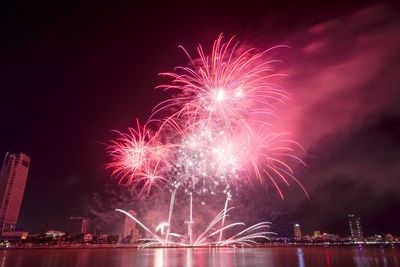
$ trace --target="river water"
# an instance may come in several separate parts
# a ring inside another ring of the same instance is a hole
[[[0,250],[0,267],[10,266],[17,267],[30,266],[47,267],[51,266],[64,267],[125,267],[130,266],[149,267],[210,266],[239,267],[246,266],[297,266],[301,267],[330,266],[400,266],[400,248],[368,248],[346,247],[302,247],[288,247],[270,248],[201,248],[153,248],[140,250],[129,248],[73,249],[6,249]]]

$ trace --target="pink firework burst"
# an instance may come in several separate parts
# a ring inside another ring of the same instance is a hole
[[[161,174],[166,167],[166,160],[167,147],[159,143],[155,135],[145,125],[142,129],[137,119],[137,130],[129,127],[129,133],[123,133],[116,131],[119,135],[117,139],[112,141],[107,150],[110,160],[106,167],[113,169],[112,175],[118,177],[120,183],[129,185],[136,184],[141,184],[142,186],[141,192],[147,189],[148,193],[154,183],[158,181],[167,181]]]
[[[148,123],[158,124],[158,130],[154,133],[143,127],[138,126],[137,130],[130,129],[128,134],[122,134],[107,148],[111,161],[107,167],[113,169],[113,174],[119,177],[120,182],[142,184],[147,191],[157,182],[168,182],[176,186],[183,185],[194,190],[199,184],[203,192],[209,190],[213,193],[216,187],[223,185],[225,191],[239,182],[245,180],[252,182],[254,176],[262,183],[270,181],[283,199],[279,183],[289,185],[289,180],[294,180],[305,191],[301,184],[294,176],[293,165],[299,163],[305,165],[298,155],[302,150],[301,146],[288,138],[286,133],[277,133],[273,125],[274,120],[279,119],[277,104],[289,101],[289,93],[271,82],[273,77],[283,75],[274,72],[271,64],[277,60],[269,60],[265,57],[271,49],[286,46],[276,46],[260,53],[253,49],[242,50],[237,43],[233,44],[233,38],[224,43],[221,36],[214,42],[211,55],[207,57],[200,45],[197,50],[198,58],[194,59],[183,49],[191,61],[187,67],[177,67],[175,72],[161,73],[161,75],[173,78],[171,83],[157,86],[166,90],[177,90],[179,94],[157,105],[154,109]]]
[[[288,92],[271,83],[271,78],[275,76],[282,76],[283,74],[275,73],[271,64],[277,60],[266,60],[264,56],[270,50],[285,46],[276,46],[260,53],[255,52],[255,49],[249,49],[239,52],[238,43],[232,45],[233,37],[226,43],[222,43],[222,34],[214,43],[210,58],[206,56],[200,45],[197,50],[199,58],[194,61],[182,46],[190,61],[189,66],[175,68],[180,73],[170,72],[159,74],[173,78],[172,84],[161,85],[156,88],[173,89],[182,92],[179,96],[165,101],[156,106],[153,116],[172,107],[178,107],[178,111],[170,117],[184,117],[188,126],[203,119],[224,122],[229,128],[235,120],[247,126],[250,115],[259,115],[276,116],[274,103],[289,100]],[[269,119],[262,123],[269,123]]]

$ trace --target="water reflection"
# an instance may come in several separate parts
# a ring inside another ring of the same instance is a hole
[[[189,267],[193,267],[193,248],[188,248],[190,249],[186,249],[186,256],[185,258],[186,262],[186,266]]]
[[[133,248],[85,249],[28,249],[0,250],[0,267],[18,267],[33,266],[50,267],[54,266],[91,267],[107,267],[111,266],[120,267],[178,267],[185,266],[189,267],[216,266],[232,267],[259,266],[297,266],[301,267],[332,266],[399,266],[400,260],[400,248],[368,248],[334,247],[319,248],[313,247],[272,247],[268,248],[176,248],[165,249],[159,248],[138,250]]]
[[[6,262],[7,256],[7,252],[6,250],[4,254],[1,258],[1,267],[4,267]]]
[[[354,253],[353,254],[353,260],[355,264],[355,266],[365,266],[364,262],[364,258],[363,253],[361,245],[358,249],[353,249]]]
[[[297,248],[298,263],[299,267],[305,267],[303,255],[303,252],[302,248]]]
[[[77,255],[76,262],[75,266],[78,267],[85,267],[89,265],[90,255],[90,251],[87,250],[83,252],[85,253],[80,253]],[[57,258],[58,254],[56,254],[56,256]],[[56,258],[55,261],[58,262]],[[51,265],[49,266],[53,266],[55,265]]]
[[[386,267],[388,266],[387,261],[387,259],[385,255],[384,250],[382,247],[380,250],[382,257],[383,262],[383,266]]]
[[[331,266],[330,263],[329,251],[326,247],[325,252],[325,254],[327,266],[331,267],[329,266]]]
[[[163,263],[164,261],[163,257],[164,253],[164,249],[158,248],[157,248],[155,252],[154,265],[154,267],[163,267]]]

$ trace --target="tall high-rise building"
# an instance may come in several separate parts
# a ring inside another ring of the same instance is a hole
[[[136,222],[129,217],[127,216],[125,216],[125,221],[124,221],[122,237],[127,243],[132,243],[138,239],[139,233],[138,229],[136,227]],[[127,211],[133,216],[135,217],[136,216],[136,212],[132,210]]]
[[[353,214],[349,214],[348,217],[349,226],[352,239],[355,240],[361,240],[363,239],[363,235],[360,222],[360,218]]]
[[[70,234],[84,234],[88,233],[88,227],[89,221],[87,218],[81,217],[69,217],[67,231]]]
[[[22,153],[14,154],[7,153],[5,156],[0,173],[0,236],[3,238],[7,236],[16,236],[16,226],[24,193],[30,162],[30,158],[26,155]]]
[[[299,224],[295,224],[293,225],[294,237],[297,238],[301,238],[301,231],[300,226]]]

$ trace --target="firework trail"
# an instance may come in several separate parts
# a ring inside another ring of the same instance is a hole
[[[284,184],[288,186],[290,181],[294,181],[308,194],[294,175],[293,164],[305,164],[299,157],[303,148],[289,137],[287,133],[276,132],[273,121],[279,118],[277,104],[286,103],[290,98],[287,92],[271,82],[273,76],[283,76],[275,72],[272,66],[275,61],[266,59],[269,51],[283,46],[276,46],[260,53],[253,49],[242,49],[238,43],[233,43],[233,37],[224,43],[221,34],[213,45],[211,53],[208,57],[200,45],[197,49],[198,59],[193,59],[185,49],[181,47],[189,59],[189,65],[182,67],[176,67],[174,72],[168,72],[159,74],[172,79],[171,83],[156,87],[168,91],[179,92],[175,96],[160,103],[155,107],[147,123],[142,128],[137,121],[137,129],[129,129],[129,134],[119,133],[119,137],[107,149],[111,161],[106,167],[113,169],[113,175],[119,178],[120,183],[138,186],[141,192],[149,194],[152,186],[164,183],[172,187],[172,193],[169,214],[167,236],[164,242],[168,243],[169,229],[176,190],[183,188],[187,192],[213,195],[223,192],[226,196],[225,208],[217,221],[221,223],[218,244],[229,244],[228,239],[223,241],[223,231],[237,224],[224,226],[231,189],[239,183],[247,183],[254,184],[255,180],[262,184],[271,184],[283,199],[284,197],[279,185]],[[191,217],[188,225],[191,243],[192,239],[191,227],[193,222]],[[248,235],[257,239],[257,233]],[[161,241],[147,240],[152,243]],[[257,225],[251,230],[259,229]]]
[[[255,224],[224,240],[209,242],[209,238],[221,233],[224,230],[246,225],[242,222],[235,222],[220,228],[216,230],[212,231],[217,224],[224,220],[227,215],[227,212],[233,208],[229,208],[228,210],[222,210],[212,221],[193,243],[186,243],[181,241],[183,237],[182,235],[174,233],[169,233],[180,241],[174,241],[167,240],[162,237],[155,234],[131,214],[121,209],[116,209],[116,211],[124,214],[129,217],[137,223],[151,235],[151,237],[139,239],[138,241],[144,241],[138,248],[143,248],[153,246],[164,246],[168,245],[179,246],[189,246],[194,247],[211,246],[245,245],[249,246],[258,243],[253,239],[269,239],[266,235],[276,234],[275,233],[263,230],[262,232],[253,232],[260,229],[265,229],[270,227],[270,222],[263,222]]]

